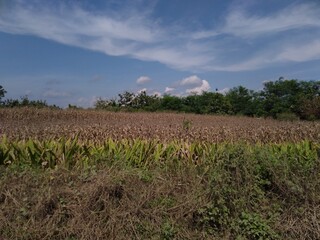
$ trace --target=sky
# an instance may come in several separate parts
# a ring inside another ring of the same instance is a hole
[[[90,108],[98,98],[116,98],[118,94],[127,91],[134,92],[145,91],[149,94],[182,96],[209,91],[224,93],[230,89],[240,85],[256,91],[261,90],[264,82],[278,80],[280,76],[287,79],[312,80],[320,80],[320,0],[125,0],[0,0],[0,84],[7,91],[6,98],[19,98],[27,95],[31,99],[40,99],[64,108],[70,104]]]

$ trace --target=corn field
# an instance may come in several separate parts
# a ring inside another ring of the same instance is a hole
[[[268,119],[257,119],[245,117],[216,116],[187,114],[159,113],[122,113],[91,111],[85,110],[81,111],[33,109],[0,109],[0,136],[5,135],[8,139],[21,140],[35,139],[42,140],[48,139],[71,138],[78,136],[78,141],[84,141],[89,140],[95,143],[101,143],[110,138],[114,140],[131,139],[138,139],[151,140],[156,139],[162,142],[177,140],[191,142],[209,142],[211,143],[230,142],[268,143],[297,142],[307,140],[315,142],[320,142],[320,122],[309,122],[297,121],[293,122],[279,121]]]
[[[27,108],[23,109],[0,109],[0,239],[210,239],[320,239],[320,122],[291,122],[239,117],[165,113],[117,113],[83,110],[52,110]]]

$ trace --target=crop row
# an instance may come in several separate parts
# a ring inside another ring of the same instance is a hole
[[[257,119],[245,117],[216,116],[188,114],[158,113],[118,113],[99,111],[78,111],[34,109],[0,109],[0,135],[6,135],[9,139],[22,140],[30,139],[49,140],[47,139],[71,138],[78,135],[79,140],[84,141],[89,139],[99,144],[110,138],[115,140],[130,139],[141,139],[148,140],[157,139],[164,142],[169,142],[175,140],[182,140],[190,142],[198,141],[215,143],[220,142],[236,142],[240,141],[254,143],[258,142],[263,143],[298,142],[305,140],[309,140],[315,142],[320,142],[320,122],[305,122],[301,121],[291,122],[279,121],[268,119]]]
[[[146,167],[155,164],[165,165],[169,164],[187,164],[202,165],[204,166],[213,164],[216,160],[223,159],[228,159],[244,153],[257,157],[262,154],[268,155],[273,157],[279,161],[282,159],[287,162],[293,157],[292,161],[306,166],[316,159],[320,153],[320,145],[306,141],[300,143],[294,144],[289,143],[285,144],[253,144],[207,143],[189,143],[182,141],[175,141],[168,143],[163,143],[156,140],[151,141],[141,140],[125,140],[114,141],[111,138],[99,145],[89,141],[80,143],[77,138],[67,140],[63,138],[56,140],[39,141],[35,140],[21,141],[11,141],[4,138],[1,143],[0,148],[0,164],[8,165],[12,164],[36,166],[40,166],[46,168],[53,168],[58,165],[69,168],[90,166],[105,161],[115,161],[119,160],[133,165]]]

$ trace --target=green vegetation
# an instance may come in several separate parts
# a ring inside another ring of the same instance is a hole
[[[100,144],[81,142],[76,139],[14,141],[4,138],[0,146],[0,236],[9,239],[89,239],[93,236],[106,239],[256,239],[316,239],[320,237],[319,223],[320,189],[320,144],[306,141],[294,144],[290,143],[275,144],[219,143],[187,143],[183,141],[176,141],[165,143],[160,141],[130,140],[115,141],[110,139]]]
[[[0,85],[0,105],[2,103],[1,99],[5,96],[6,92],[4,88]]]
[[[0,100],[0,106],[8,108],[23,107],[27,107],[44,108],[53,108],[58,109],[60,108],[55,105],[48,105],[46,101],[42,100],[31,100],[27,97],[29,96],[24,96],[19,99],[7,99],[1,102]],[[1,101],[1,97],[0,99]]]
[[[230,89],[225,95],[217,92],[205,92],[200,95],[191,95],[184,97],[180,97],[168,95],[164,95],[163,97],[149,96],[144,92],[137,94],[126,92],[119,94],[119,99],[106,100],[100,99],[95,104],[95,109],[104,109],[117,111],[121,110],[132,111],[142,110],[147,111],[173,111],[202,114],[226,114],[276,118],[284,114],[291,115],[290,119],[296,118],[311,120],[320,119],[320,81],[311,81],[283,80],[281,77],[278,81],[272,82],[272,81],[264,83],[264,87],[262,91],[254,91],[241,86]]]
[[[281,77],[276,81],[272,81],[264,83],[264,88],[260,91],[256,91],[250,90],[242,86],[235,87],[229,90],[225,95],[218,92],[204,92],[200,95],[194,94],[188,96],[182,97],[167,95],[160,97],[156,95],[149,95],[144,91],[137,94],[126,91],[118,95],[118,99],[105,99],[99,98],[95,103],[95,109],[102,109],[112,111],[146,111],[150,112],[159,111],[171,111],[202,114],[239,115],[254,117],[271,117],[283,120],[287,119],[291,120],[295,119],[314,120],[320,119],[320,81],[309,81],[285,80]],[[29,100],[27,96],[23,97],[19,100],[15,99],[11,99],[1,100],[5,95],[6,91],[0,86],[0,105],[3,107],[36,107],[41,108],[45,107],[58,108],[54,105],[50,107],[45,101],[39,100]],[[68,109],[75,109],[79,107],[69,104]]]

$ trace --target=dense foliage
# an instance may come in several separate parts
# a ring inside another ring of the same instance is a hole
[[[148,95],[144,92],[136,94],[127,91],[119,95],[119,99],[98,99],[95,104],[95,109],[120,110],[171,111],[185,112],[201,114],[226,114],[265,117],[270,117],[282,119],[298,119],[298,118],[311,120],[320,119],[320,81],[310,81],[284,80],[281,78],[274,82],[265,82],[263,90],[259,91],[250,90],[242,86],[232,88],[225,95],[218,92],[204,92],[200,95],[195,94],[181,97],[169,95],[164,95],[162,98],[155,95]]]

